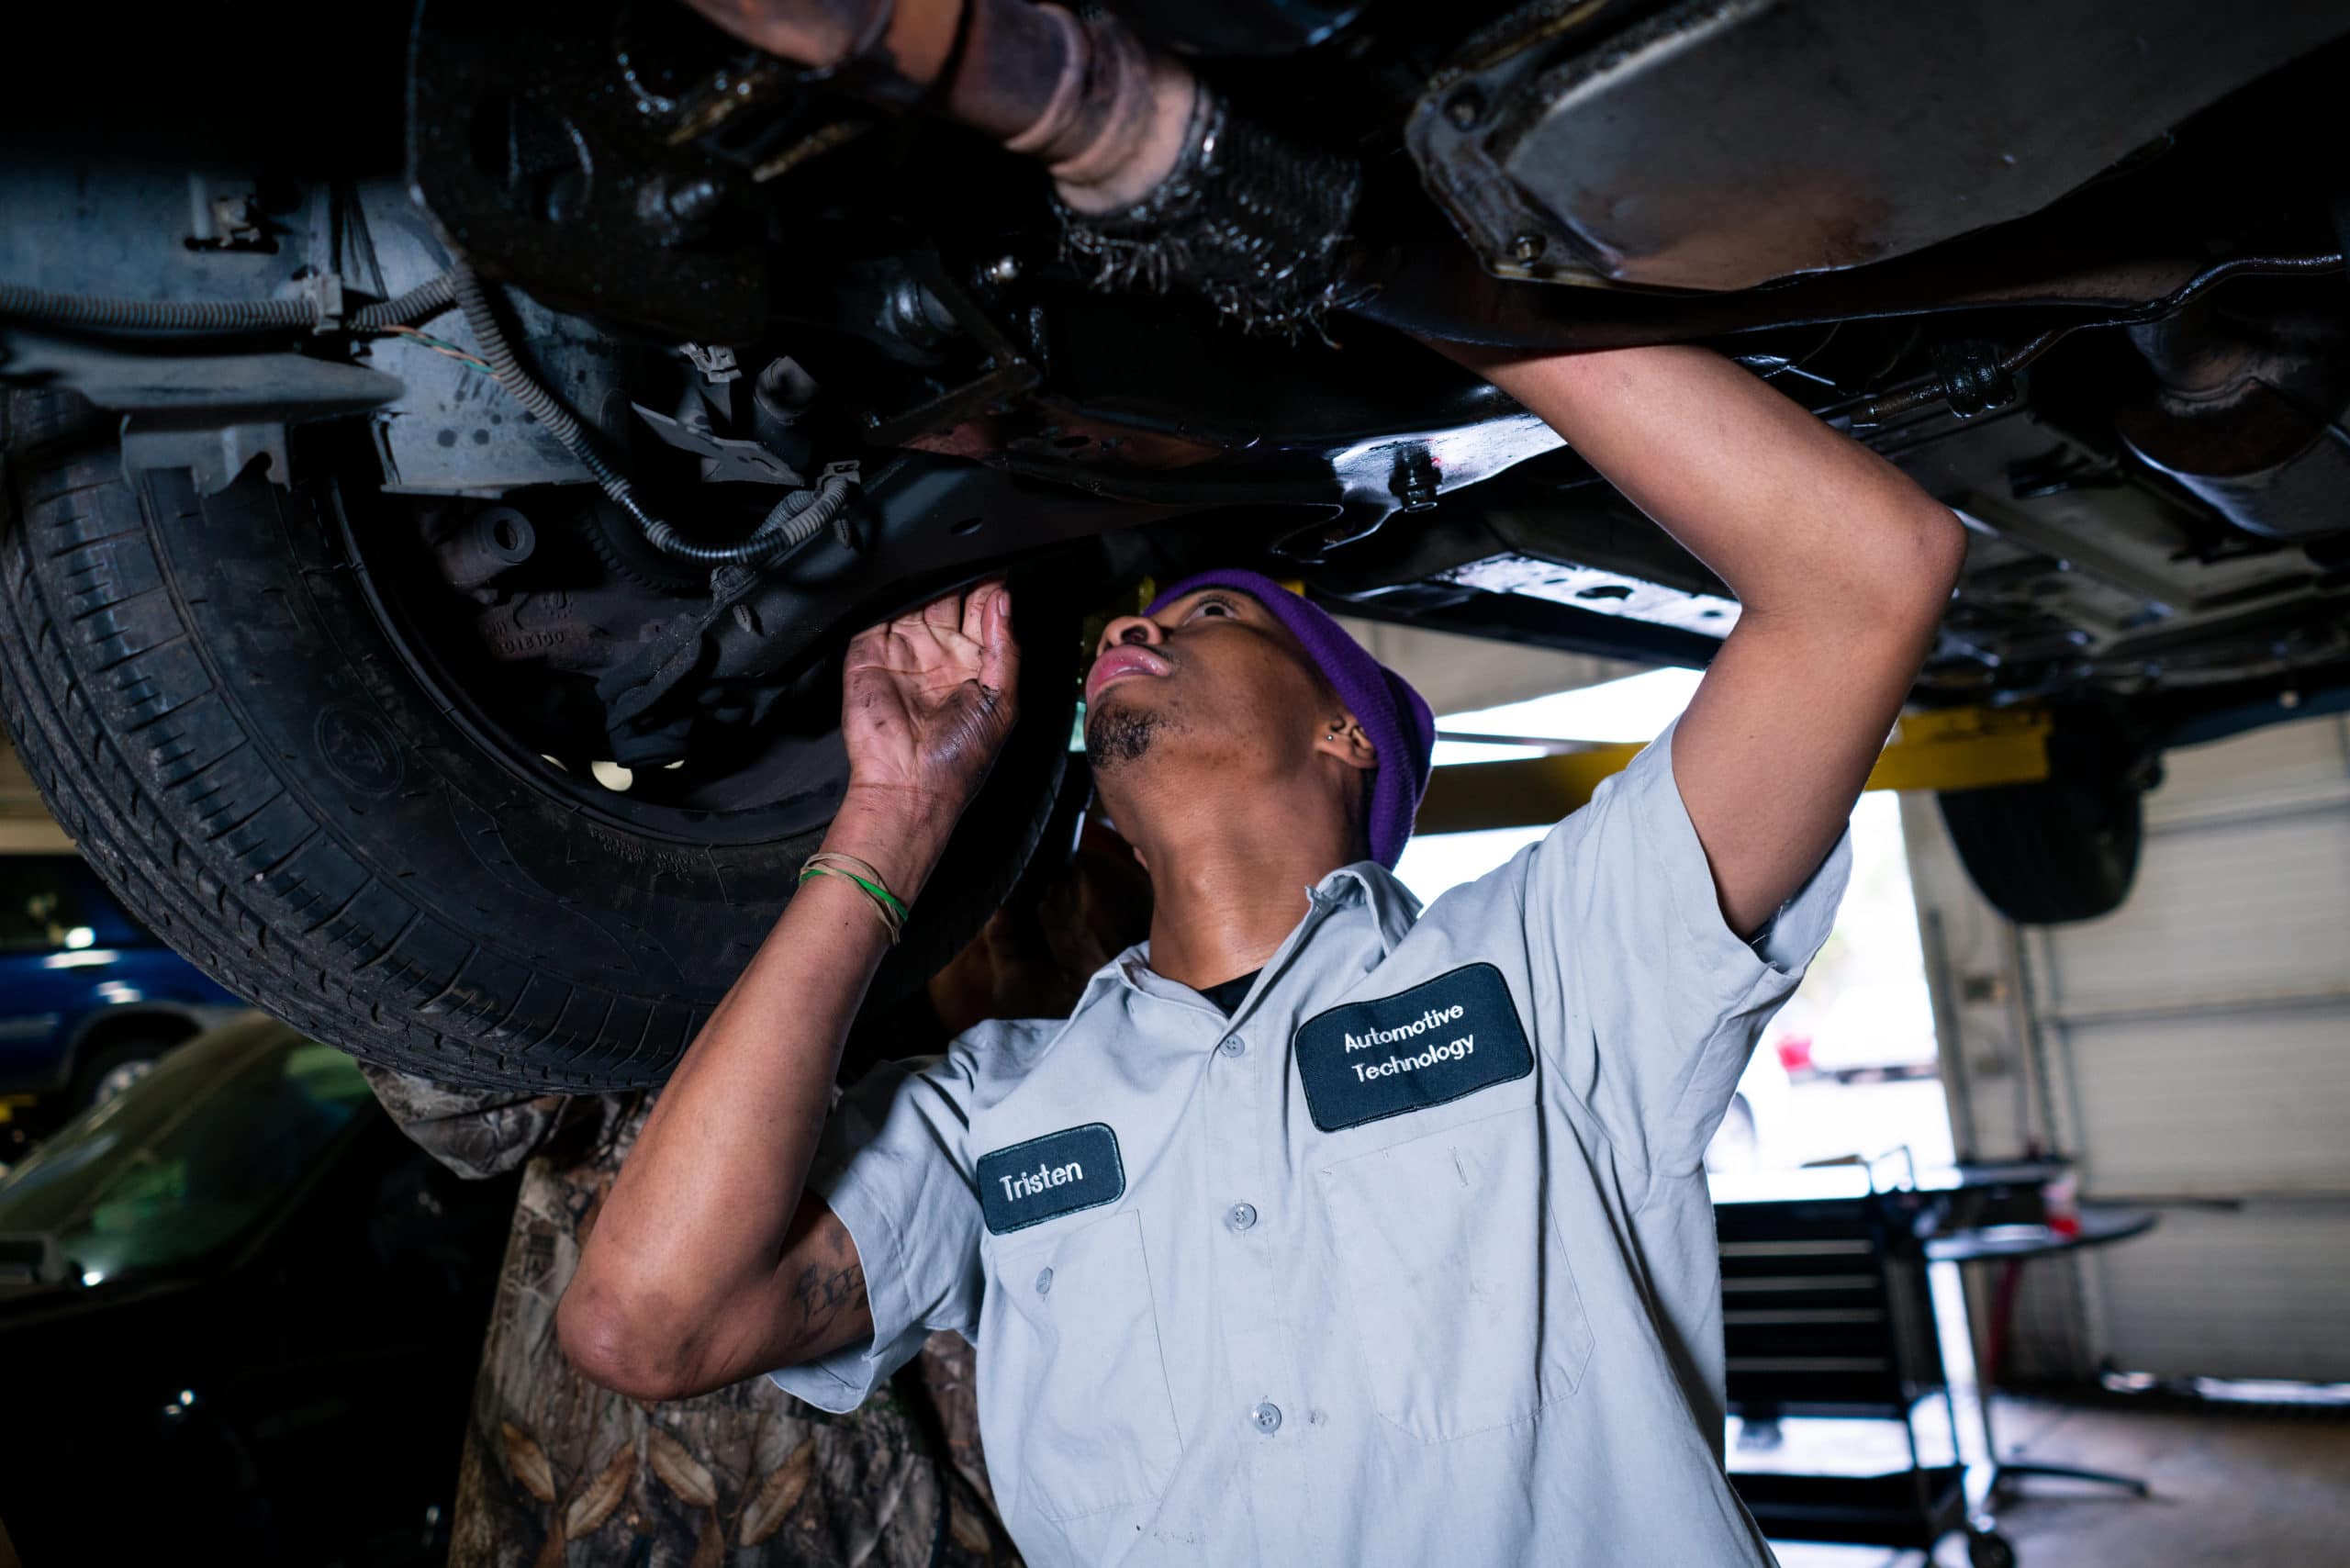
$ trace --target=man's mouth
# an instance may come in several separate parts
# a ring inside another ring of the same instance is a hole
[[[1171,674],[1171,666],[1164,657],[1141,645],[1125,645],[1113,648],[1097,658],[1089,673],[1085,687],[1085,699],[1090,704],[1110,684],[1123,678],[1138,675],[1163,678]]]

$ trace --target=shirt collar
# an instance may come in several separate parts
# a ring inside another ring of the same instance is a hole
[[[1309,904],[1302,921],[1314,919],[1326,908],[1330,913],[1358,905],[1368,911],[1380,937],[1382,958],[1390,954],[1416,922],[1421,907],[1416,897],[1383,865],[1366,859],[1331,871],[1314,886],[1304,890]],[[1106,993],[1120,988],[1188,1002],[1197,994],[1157,974],[1149,967],[1147,940],[1132,946],[1109,961],[1091,978],[1074,1013],[1081,1013]]]
[[[1379,931],[1383,957],[1391,953],[1416,922],[1422,907],[1415,895],[1384,866],[1374,860],[1364,860],[1333,870],[1309,891],[1309,899],[1335,901],[1342,904],[1360,901],[1369,908]]]

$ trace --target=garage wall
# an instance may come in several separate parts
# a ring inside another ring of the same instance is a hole
[[[12,746],[0,738],[0,854],[68,850],[73,845],[52,820]]]
[[[1940,1000],[1967,1052],[1944,1067],[1986,1154],[2016,1153],[2035,1131],[2079,1157],[2086,1192],[2155,1204],[2164,1217],[2154,1235],[2063,1264],[2034,1264],[2022,1303],[2011,1366],[2023,1374],[2084,1376],[2102,1364],[2169,1374],[2350,1380],[2350,1141],[2341,1125],[2350,1102],[2350,721],[2325,716],[2169,754],[2165,784],[2147,799],[2148,839],[2136,892],[2115,915],[2084,924],[2014,933],[1971,893],[1929,800],[1904,803],[1922,912],[1950,937]]]

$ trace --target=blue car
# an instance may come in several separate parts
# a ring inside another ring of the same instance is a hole
[[[200,1031],[241,1012],[244,1004],[162,943],[124,911],[79,857],[69,854],[0,855],[0,1107],[13,1108],[30,1099],[64,1114],[108,1100],[148,1070],[166,1052]]]

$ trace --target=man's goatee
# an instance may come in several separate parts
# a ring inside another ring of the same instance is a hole
[[[1134,762],[1147,753],[1160,722],[1156,714],[1114,706],[1094,709],[1089,713],[1085,730],[1086,753],[1090,763],[1096,770]]]

